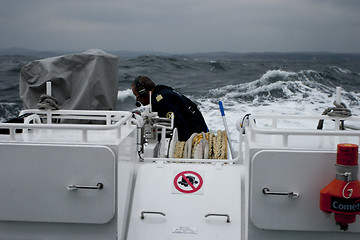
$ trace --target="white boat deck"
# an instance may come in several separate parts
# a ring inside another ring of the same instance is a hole
[[[0,149],[2,156],[0,160],[0,238],[15,239],[113,239],[132,240],[155,239],[185,239],[274,240],[303,239],[359,239],[360,221],[350,224],[347,232],[340,231],[334,220],[333,214],[324,213],[319,207],[319,192],[335,178],[336,147],[338,143],[360,143],[360,130],[339,130],[340,119],[324,116],[288,116],[252,115],[239,127],[239,153],[235,159],[176,159],[160,157],[141,157],[139,152],[138,126],[133,123],[132,114],[128,112],[92,111],[50,111],[30,110],[34,114],[25,119],[23,124],[8,123],[0,124],[0,128],[9,130],[10,134],[0,136]],[[345,122],[357,125],[360,121],[360,117],[348,117]],[[324,129],[316,130],[319,119],[324,119]],[[264,193],[264,188],[273,193],[286,193],[278,196]],[[97,189],[99,182],[103,187]],[[23,133],[16,133],[20,128]]]

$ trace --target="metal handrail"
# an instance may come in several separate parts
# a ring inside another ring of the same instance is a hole
[[[254,140],[258,134],[267,135],[276,135],[282,137],[283,146],[288,147],[289,137],[292,136],[346,136],[359,137],[359,143],[360,141],[360,130],[352,130],[350,131],[337,129],[341,120],[356,121],[360,122],[360,117],[353,117],[355,116],[347,117],[335,117],[323,115],[319,116],[310,116],[288,115],[250,115],[249,118],[248,125],[244,129],[248,128],[250,132],[250,139]],[[307,120],[335,120],[334,129],[318,130],[320,129],[288,129],[278,128],[278,121],[283,119],[294,120],[300,120],[298,119]],[[256,123],[256,119],[264,119],[271,120],[272,122],[271,128],[263,129],[258,127]]]
[[[101,111],[93,110],[95,111],[81,110],[63,110],[47,111],[35,109],[33,110],[23,110],[20,114],[32,113],[37,114],[44,115],[44,118],[47,118],[48,123],[42,123],[40,124],[36,123],[32,124],[28,123],[0,123],[0,128],[5,129],[9,129],[10,137],[10,141],[15,141],[15,137],[16,129],[50,129],[73,130],[77,130],[82,131],[83,139],[84,142],[87,142],[87,131],[92,130],[109,130],[118,129],[119,131],[117,136],[120,137],[121,133],[121,126],[126,125],[131,125],[131,121],[132,113],[128,112],[118,111]],[[105,121],[107,125],[95,124],[64,124],[50,123],[55,119],[60,119],[60,118],[64,119],[73,120],[98,120]],[[111,123],[116,122],[113,124]]]

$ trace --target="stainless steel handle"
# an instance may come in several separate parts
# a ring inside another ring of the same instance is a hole
[[[215,216],[218,217],[218,216],[222,217],[226,217],[226,222],[229,223],[230,223],[230,216],[227,214],[223,214],[209,213],[210,214],[206,214],[205,217],[206,218],[211,216]]]
[[[165,214],[161,212],[149,211],[142,211],[141,214],[141,219],[144,219],[145,218],[145,214],[155,214],[159,215],[166,216]]]
[[[299,193],[291,192],[270,192],[269,188],[266,188],[266,187],[262,189],[262,192],[266,195],[276,195],[287,196],[292,198],[296,198],[299,197]]]
[[[103,187],[103,183],[97,183],[97,185],[95,186],[88,186],[74,185],[70,185],[66,188],[69,190],[87,189],[102,189]]]

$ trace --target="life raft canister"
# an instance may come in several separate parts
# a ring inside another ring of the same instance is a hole
[[[352,223],[356,221],[356,215],[360,213],[360,183],[358,180],[358,145],[354,144],[338,144],[337,149],[337,161],[335,165],[336,171],[336,178],[328,185],[320,191],[320,210],[327,212],[334,212],[336,224],[340,226],[340,230],[344,231],[348,230],[348,224]]]

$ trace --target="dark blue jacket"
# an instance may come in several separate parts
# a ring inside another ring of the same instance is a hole
[[[198,109],[196,104],[189,99],[172,88],[167,86],[161,85],[157,85],[154,89],[152,93],[152,110],[158,113],[160,117],[169,117],[173,112],[175,117],[174,122],[175,127],[178,129],[178,133],[179,141],[186,141],[190,137],[192,133],[196,133],[207,132],[208,128],[203,117],[201,113]]]

